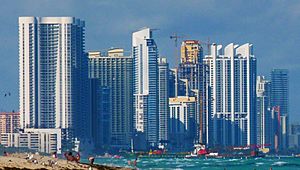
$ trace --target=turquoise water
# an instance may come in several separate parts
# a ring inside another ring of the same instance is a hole
[[[195,170],[199,169],[208,170],[255,170],[270,170],[271,166],[273,170],[295,170],[300,169],[300,158],[284,158],[268,158],[234,159],[195,159],[173,158],[140,158],[137,162],[137,168],[143,170],[159,169],[174,170],[179,170],[183,169],[190,170]],[[108,165],[115,165],[125,167],[131,167],[127,164],[128,159],[99,158],[98,158],[94,161],[96,163]]]

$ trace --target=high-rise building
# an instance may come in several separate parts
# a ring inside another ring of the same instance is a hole
[[[169,83],[168,91],[169,97],[176,97],[177,95],[177,77],[178,79],[177,69],[171,69],[169,70],[168,85]]]
[[[271,106],[270,99],[271,85],[270,81],[266,80],[264,76],[257,76],[256,85],[257,105],[257,145],[261,147],[261,148],[265,148],[270,146],[272,138],[271,137],[272,118],[271,113]]]
[[[99,52],[89,52],[89,77],[92,82],[91,84],[92,108],[92,130],[95,143],[98,146],[108,145],[114,147],[128,148],[130,144],[132,130],[133,108],[133,58],[130,56],[124,56],[124,50],[119,48],[108,50],[108,54],[102,54]]]
[[[194,40],[186,40],[188,41],[183,41],[181,47],[181,62],[179,65],[178,70],[179,78],[188,80],[189,88],[190,90],[195,89],[201,89],[203,85],[202,86],[203,80],[202,82],[203,76],[203,68],[202,64],[203,56],[203,50],[201,46],[198,41]]]
[[[92,117],[91,124],[92,129],[91,132],[92,138],[94,142],[96,149],[101,150],[102,147],[105,148],[109,147],[111,144],[111,129],[112,123],[111,125],[112,110],[111,106],[112,104],[110,100],[111,98],[110,93],[111,95],[110,89],[107,87],[101,87],[100,85],[100,81],[97,79],[91,79],[90,87],[91,93],[91,119]]]
[[[199,42],[200,41],[194,40],[185,40],[187,41],[183,41],[181,47],[181,63],[185,64],[189,64],[202,63],[203,51],[203,50]]]
[[[181,49],[181,62],[178,67],[178,76],[180,81],[177,82],[183,81],[187,82],[188,87],[186,89],[186,96],[191,96],[196,97],[197,103],[195,120],[194,122],[197,130],[195,136],[195,142],[200,143],[204,143],[205,141],[203,136],[204,132],[204,126],[203,128],[204,120],[204,109],[206,104],[203,99],[205,95],[204,91],[205,91],[203,71],[204,71],[203,62],[203,50],[199,42],[195,40],[187,40],[182,42]],[[177,92],[178,94],[184,92],[180,88],[185,86],[178,86],[177,90],[181,90]]]
[[[159,141],[162,143],[167,141],[168,139],[168,133],[169,113],[169,94],[168,96],[169,89],[168,91],[169,85],[168,86],[169,76],[169,67],[166,58],[158,58],[158,88],[159,94],[158,92],[159,108],[159,120],[158,118],[159,124]]]
[[[17,133],[19,131],[20,123],[20,116],[19,112],[0,112],[0,134],[3,133]]]
[[[67,129],[70,139],[74,137],[87,138],[90,136],[90,131],[86,125],[89,125],[88,103],[88,94],[86,90],[88,87],[88,62],[87,57],[84,51],[84,32],[85,22],[81,20],[70,17],[19,17],[19,64],[20,124],[21,128],[58,128]]]
[[[288,126],[289,106],[289,78],[288,74],[289,74],[287,69],[273,69],[271,72],[271,102],[272,106],[277,108],[280,117],[282,121],[279,122],[282,130],[280,131],[279,140],[279,149],[286,149],[288,146]]]
[[[173,150],[182,151],[188,151],[192,149],[193,147],[195,136],[195,131],[196,129],[194,121],[195,121],[196,107],[196,98],[194,97],[183,96],[179,96],[174,98],[169,98],[170,115],[169,129],[169,133],[170,143]]]
[[[210,55],[205,56],[204,62],[208,67],[209,70],[207,79],[209,84],[210,93],[207,100],[210,101],[211,113],[211,117],[212,123],[206,126],[210,127],[208,135],[213,135],[209,137],[209,143],[213,145],[230,146],[244,146],[252,144],[256,144],[256,59],[253,53],[253,45],[248,43],[240,46],[231,43],[225,47],[223,52],[221,45],[211,44],[211,51]]]
[[[159,110],[158,101],[158,64],[157,60],[158,56],[158,50],[152,34],[154,32],[149,28],[144,28],[138,31],[137,31],[132,34],[132,53],[134,60],[134,106],[135,112],[134,116],[135,124],[135,128],[138,134],[144,135],[145,142],[141,142],[145,147],[157,145],[158,141],[158,114]]]
[[[180,79],[178,73],[178,69],[176,68],[169,70],[169,97],[186,96],[188,96],[189,92],[189,88],[188,81],[187,79]]]
[[[278,152],[280,148],[279,149],[281,132],[280,120],[281,122],[280,113],[280,108],[278,107],[272,107],[271,114],[272,121],[271,128],[271,147],[272,151]]]

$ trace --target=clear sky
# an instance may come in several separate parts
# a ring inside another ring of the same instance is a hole
[[[132,0],[132,1],[126,0],[0,0],[0,56],[1,60],[0,65],[0,111],[7,110],[18,110],[18,16],[73,16],[82,19],[86,21],[86,50],[105,50],[111,47],[122,47],[129,51],[131,46],[131,33],[136,30],[145,26],[158,29],[154,35],[160,51],[160,55],[167,57],[172,66],[175,62],[174,53],[174,42],[168,37],[174,33],[183,35],[189,39],[193,39],[205,41],[209,38],[211,42],[226,45],[232,42],[239,44],[243,44],[249,42],[254,44],[254,54],[256,55],[258,63],[258,75],[264,75],[268,77],[272,68],[287,68],[290,72],[290,109],[291,121],[300,121],[300,110],[298,104],[300,100],[300,49],[300,1],[292,0],[287,1],[277,0],[245,0],[243,1],[217,0]]]

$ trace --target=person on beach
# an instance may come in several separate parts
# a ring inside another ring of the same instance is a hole
[[[95,158],[92,156],[91,155],[88,159],[91,165],[95,164],[94,163]]]
[[[24,159],[31,160],[32,160],[34,156],[32,155],[34,154],[27,154],[27,157]]]
[[[137,156],[133,163],[134,167],[138,166],[137,165],[137,158],[138,160]]]
[[[72,153],[73,152],[67,152],[69,153],[65,152],[64,155],[68,163],[68,161],[71,161]]]
[[[52,156],[53,158],[57,158],[57,152],[53,152]]]
[[[64,153],[65,159],[66,157],[67,162],[69,161],[73,162],[71,161],[74,161],[74,157],[72,153],[73,152],[70,152],[66,153],[68,152]]]
[[[75,162],[78,163],[79,163],[80,159],[80,155],[81,154],[77,153],[75,158]]]
[[[5,150],[3,153],[3,156],[8,156],[8,154]]]
[[[73,156],[72,152],[67,152],[69,153],[64,153],[64,155],[67,160],[67,163],[69,161],[79,163],[80,159],[80,154],[78,153],[77,152],[76,156]]]

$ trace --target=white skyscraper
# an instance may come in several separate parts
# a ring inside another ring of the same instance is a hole
[[[72,130],[76,129],[75,133],[83,136],[89,134],[85,126],[79,126],[79,121],[84,122],[88,120],[87,112],[88,107],[86,107],[88,103],[86,94],[83,90],[89,87],[83,82],[88,78],[87,65],[87,59],[84,50],[84,21],[70,17],[19,17],[19,64],[20,124],[21,128],[60,128]]]
[[[132,34],[132,53],[134,60],[134,95],[135,117],[134,115],[135,123],[135,127],[136,131],[141,133],[145,135],[145,138],[148,144],[153,145],[157,144],[158,140],[158,90],[158,65],[157,60],[158,56],[158,52],[156,44],[152,36],[152,30],[149,28],[144,28]]]
[[[244,146],[256,143],[256,59],[253,53],[253,45],[248,43],[240,46],[231,43],[222,50],[222,46],[214,44],[211,47],[211,54],[206,56],[203,63],[207,64],[209,71],[207,79],[209,83],[210,93],[208,96],[211,103],[211,124],[207,126],[210,128],[208,135],[213,135],[208,138],[213,145],[234,146]]]
[[[159,141],[164,141],[168,140],[168,132],[169,114],[169,103],[168,86],[169,88],[168,82],[169,70],[169,66],[166,58],[159,58],[158,61],[158,76],[159,104]]]
[[[271,85],[270,81],[266,80],[264,76],[257,76],[256,92],[257,96],[257,144],[263,148],[264,148],[270,144],[271,144],[272,139],[271,138],[271,130],[272,124],[271,107],[270,98],[271,92]]]

